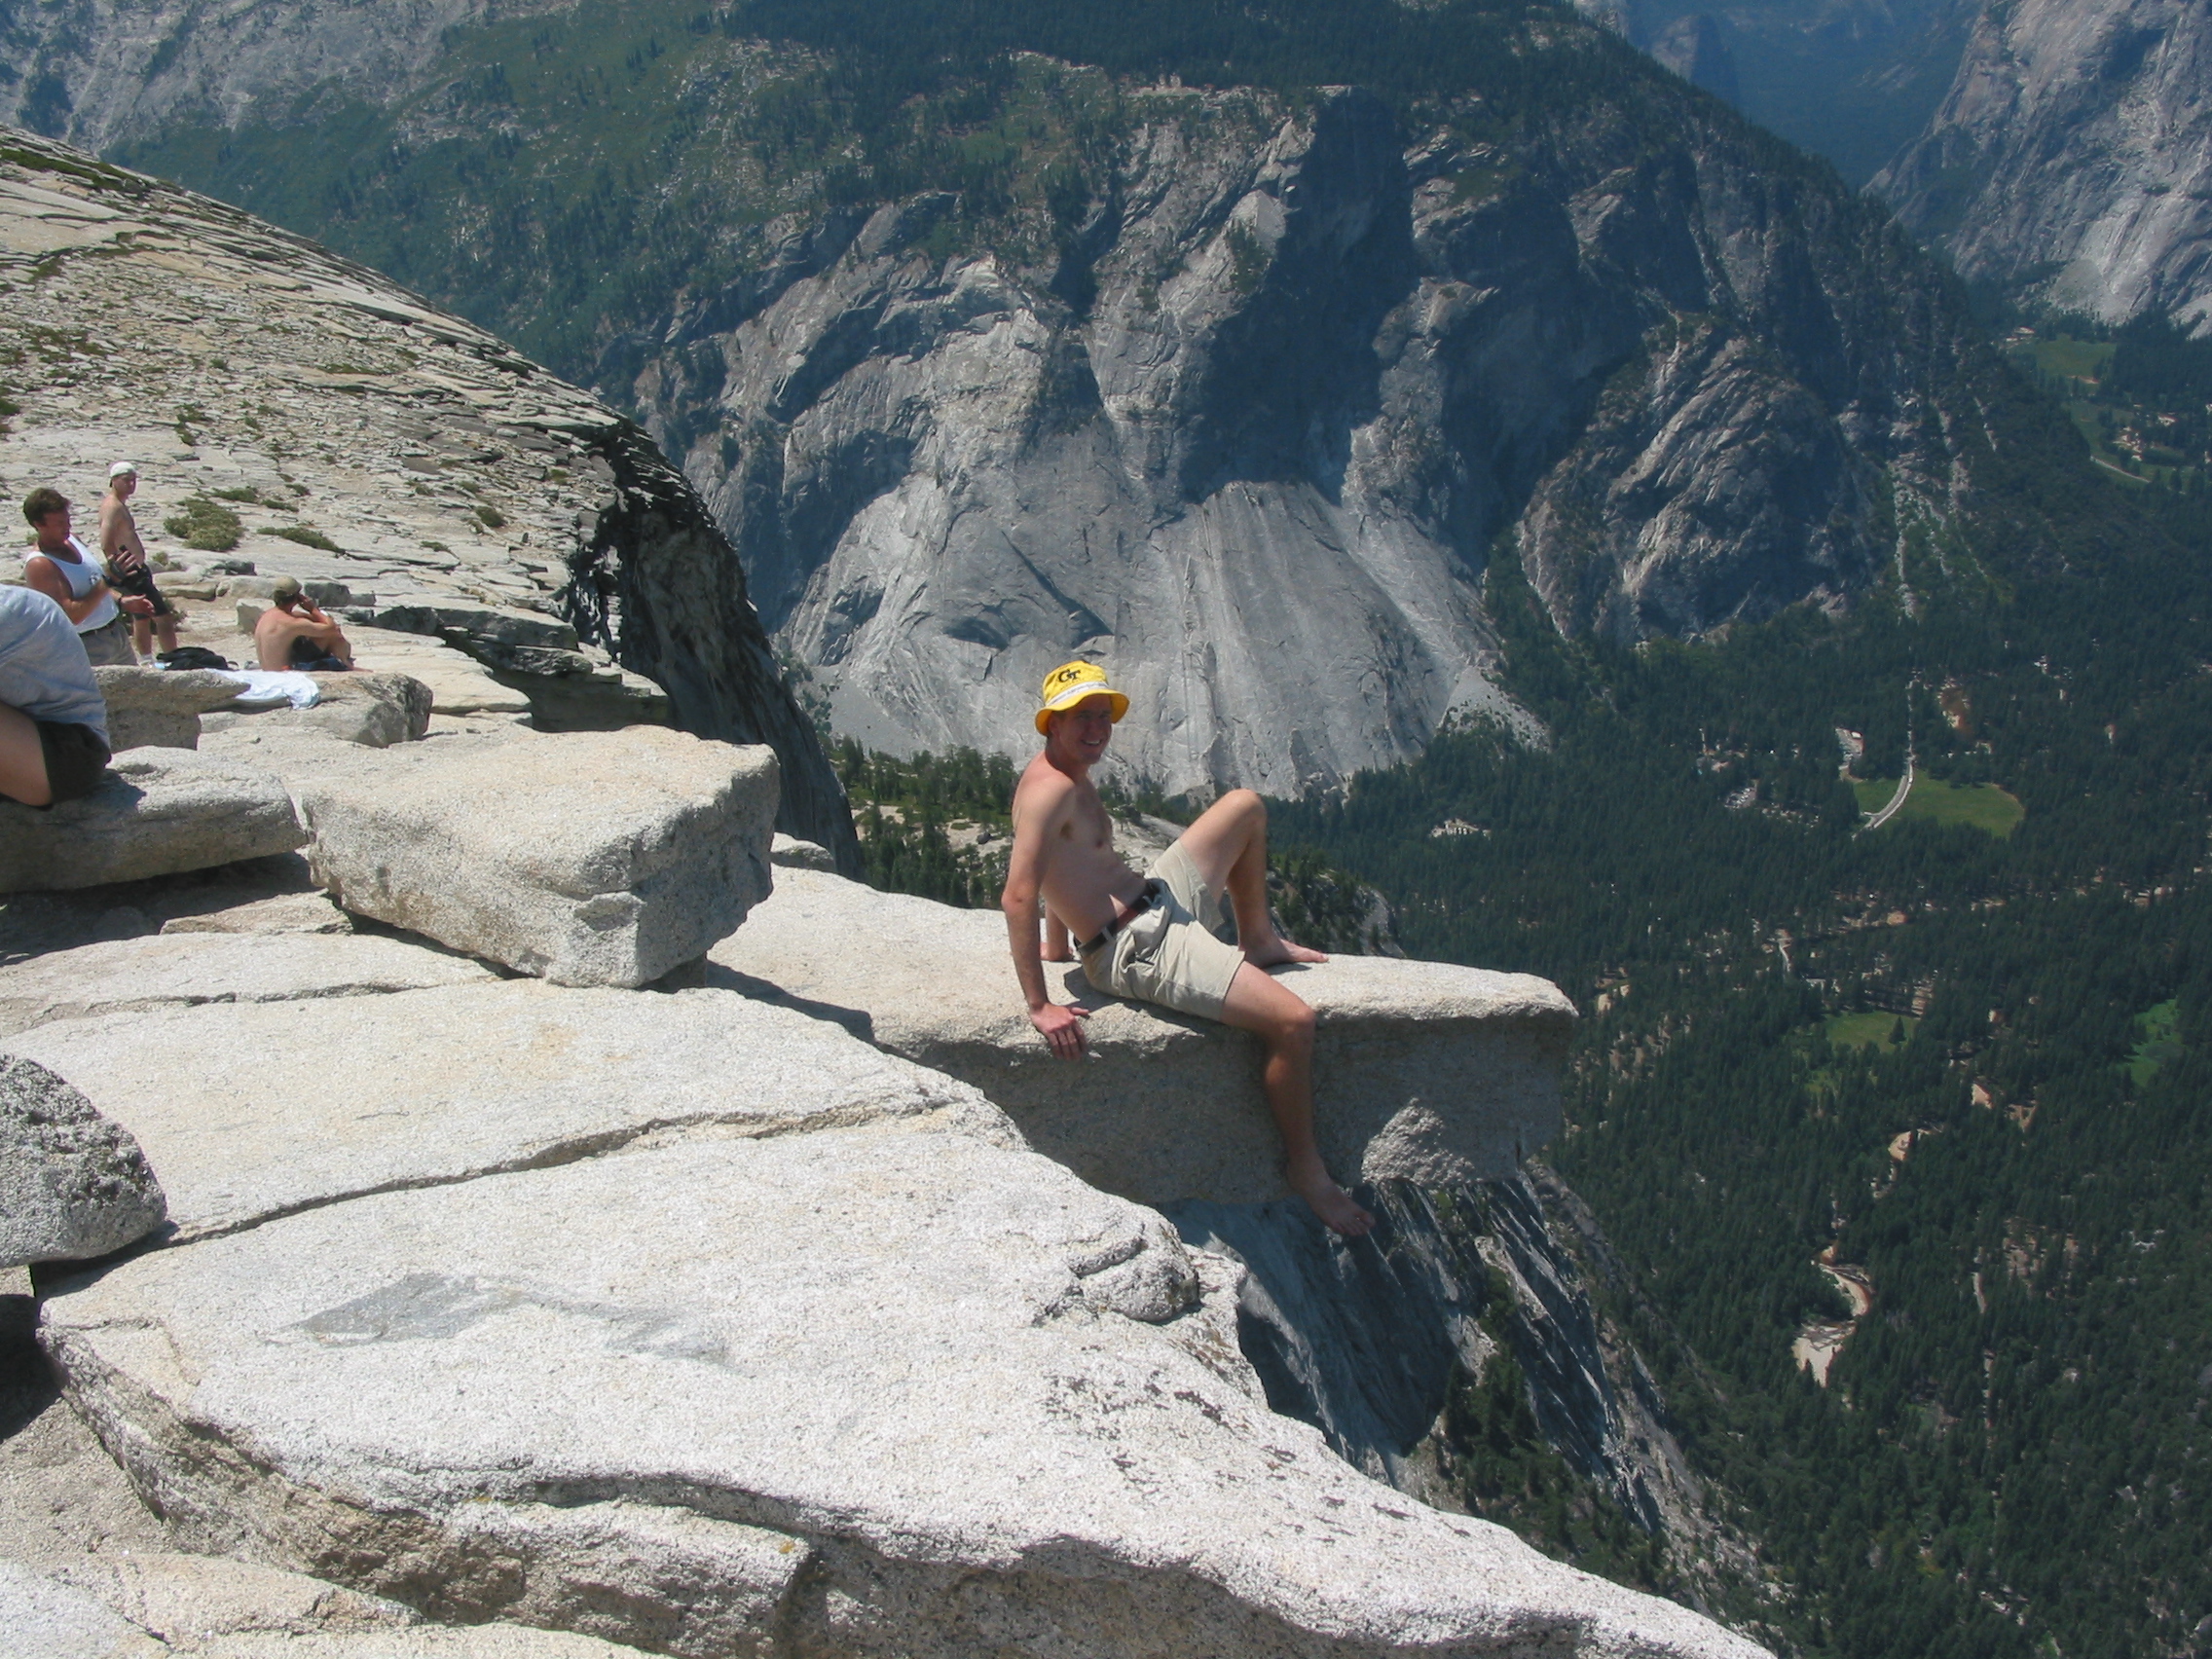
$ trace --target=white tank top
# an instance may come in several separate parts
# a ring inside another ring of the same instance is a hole
[[[50,562],[62,575],[69,586],[72,601],[82,601],[102,578],[101,569],[79,540],[72,535],[67,545],[77,554],[77,562],[52,558]],[[120,608],[112,590],[81,620],[73,624],[77,633],[86,634],[104,626],[120,615]],[[31,558],[46,557],[34,547],[24,553],[26,570]]]

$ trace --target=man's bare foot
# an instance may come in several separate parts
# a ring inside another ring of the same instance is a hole
[[[1321,963],[1330,960],[1325,953],[1296,943],[1277,936],[1272,942],[1245,950],[1246,960],[1263,969],[1273,966],[1296,963]]]
[[[1293,1166],[1286,1171],[1286,1181],[1325,1225],[1342,1235],[1354,1238],[1366,1235],[1374,1226],[1374,1218],[1329,1176],[1327,1170],[1317,1162],[1305,1169]]]

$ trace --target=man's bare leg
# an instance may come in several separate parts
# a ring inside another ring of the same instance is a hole
[[[53,794],[42,745],[35,722],[18,709],[0,704],[0,795],[32,807],[52,804]]]
[[[1311,1076],[1314,1019],[1312,1008],[1248,961],[1235,974],[1221,1017],[1225,1023],[1258,1034],[1264,1046],[1263,1082],[1266,1095],[1285,1149],[1285,1180],[1326,1225],[1347,1237],[1361,1237],[1373,1228],[1373,1218],[1332,1178],[1320,1155],[1314,1137]]]
[[[1274,928],[1266,894],[1267,856],[1265,801],[1254,792],[1239,789],[1224,795],[1181,834],[1180,840],[1209,889],[1228,891],[1237,923],[1239,945],[1248,961],[1262,968],[1286,963],[1327,961],[1325,953],[1285,940]]]

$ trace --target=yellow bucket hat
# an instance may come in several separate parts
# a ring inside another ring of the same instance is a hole
[[[1105,694],[1112,699],[1111,719],[1117,723],[1124,717],[1130,701],[1126,695],[1111,687],[1105,671],[1097,665],[1079,660],[1061,665],[1045,678],[1041,693],[1042,703],[1033,719],[1039,735],[1047,734],[1049,716],[1073,706],[1093,695]]]

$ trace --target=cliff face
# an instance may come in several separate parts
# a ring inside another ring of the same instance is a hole
[[[213,13],[191,0],[73,0],[69,5],[0,5],[0,120],[99,151],[187,118],[236,127],[268,110],[349,97],[381,100],[415,85],[442,53],[447,30],[488,19],[567,9],[574,0],[405,0],[371,7],[286,0]]]
[[[1017,53],[902,103],[895,132],[853,105],[880,48],[747,40],[737,15],[636,20],[626,78],[605,76],[633,25],[569,7],[408,10],[382,40],[308,0],[212,20],[171,6],[114,12],[80,2],[11,16],[25,71],[15,106],[360,247],[554,358],[644,423],[714,509],[778,645],[807,665],[839,728],[886,748],[1021,747],[1042,673],[1078,651],[1108,659],[1139,703],[1116,748],[1134,769],[1173,788],[1298,790],[1411,756],[1455,716],[1533,727],[1500,693],[1483,583],[1497,548],[1516,556],[1559,627],[1625,639],[1700,632],[1804,601],[1834,605],[1881,577],[1901,520],[1948,513],[1967,490],[1956,435],[1980,431],[1972,331],[1931,269],[1827,175],[1563,14],[1497,25],[1519,68],[1483,92],[1386,103],[1365,92],[1198,91]],[[302,165],[299,145],[318,133],[350,160]],[[607,119],[636,138],[626,160],[595,147]]]
[[[1528,725],[1497,692],[1481,579],[1501,532],[1561,628],[1626,639],[1699,632],[1806,600],[1834,604],[1877,575],[1898,491],[1941,504],[1956,465],[1935,422],[1972,345],[1924,268],[1841,192],[1763,167],[1746,131],[1707,104],[1662,136],[1629,108],[1486,140],[1477,111],[1408,133],[1374,97],[1341,89],[1301,109],[1254,94],[1156,91],[1131,99],[1137,118],[1051,262],[933,252],[931,231],[952,203],[930,196],[793,235],[772,284],[702,299],[607,354],[601,380],[677,457],[745,555],[764,619],[823,682],[838,726],[885,747],[1019,746],[1041,674],[1079,651],[1110,659],[1142,710],[1116,747],[1141,770],[1175,787],[1245,784],[1284,793],[1415,754],[1445,719],[1474,712]]]
[[[2212,81],[2212,13],[2187,0],[2011,0],[1983,9],[1950,92],[1926,133],[1874,182],[1906,223],[1951,253],[1961,272],[2029,302],[2085,312],[2115,323],[2146,313],[2166,314],[2200,331],[2212,323],[2212,116],[2205,93]]]

